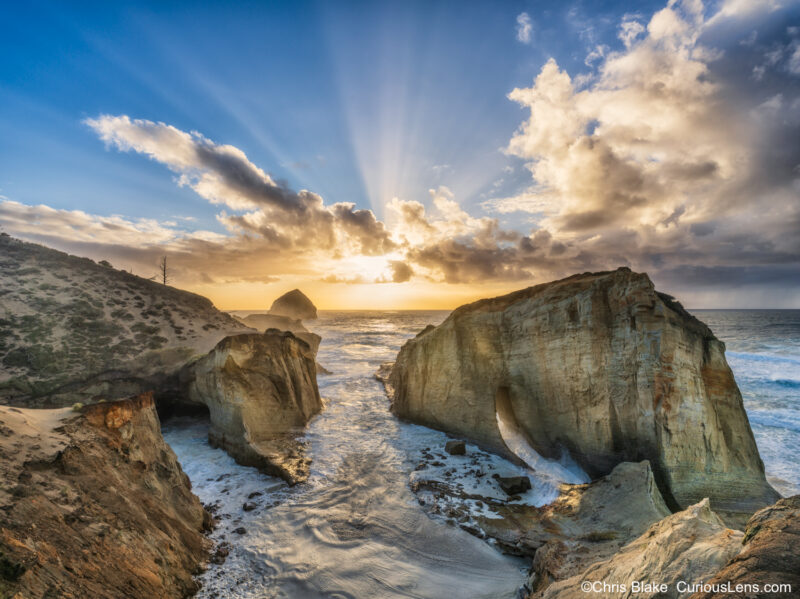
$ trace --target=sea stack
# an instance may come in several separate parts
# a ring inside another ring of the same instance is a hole
[[[292,485],[307,478],[309,461],[304,457],[303,445],[295,442],[294,437],[322,407],[316,380],[315,349],[292,333],[270,329],[264,334],[241,334],[225,338],[207,355],[188,365],[181,374],[186,397],[191,401],[205,404],[209,410],[211,423],[209,442],[226,450],[241,464],[257,467],[270,474],[280,476]]]
[[[317,319],[317,310],[315,306],[307,296],[297,288],[277,298],[273,303],[270,309],[270,314],[284,316],[294,319],[305,320]]]
[[[769,486],[736,382],[724,356],[725,345],[671,297],[657,292],[647,276],[623,267],[615,271],[582,274],[457,308],[440,326],[428,329],[403,345],[388,381],[393,392],[392,409],[399,417],[473,440],[490,449],[509,454],[498,424],[498,415],[526,437],[532,447],[545,457],[557,458],[566,450],[592,478],[609,473],[619,462],[649,460],[664,498],[673,510],[683,509],[708,497],[715,512],[742,524],[751,513],[777,500],[779,495]]]

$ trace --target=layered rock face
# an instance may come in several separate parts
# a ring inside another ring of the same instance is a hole
[[[565,449],[593,477],[608,473],[618,462],[649,460],[666,501],[673,509],[689,506],[709,496],[714,509],[739,522],[779,497],[766,481],[763,468],[733,375],[724,358],[724,344],[672,299],[656,292],[648,277],[623,268],[612,272],[583,274],[457,308],[439,327],[429,328],[402,347],[387,384],[393,392],[392,410],[401,418],[470,438],[492,450],[509,453],[497,426],[498,404],[541,455],[557,459]]]
[[[576,599],[588,595],[582,584],[625,584],[625,590],[595,588],[598,595],[611,597],[624,596],[671,599],[689,595],[679,582],[691,584],[703,582],[739,551],[744,533],[728,529],[710,508],[709,501],[705,500],[654,524],[640,537],[626,545],[609,559],[595,563],[580,575],[552,584],[539,596],[545,599]],[[637,590],[632,589],[633,582],[643,582],[658,585]]]
[[[188,478],[182,471],[172,450],[163,440],[152,396],[148,394],[131,399],[92,405],[75,412],[68,409],[36,410],[0,407],[0,503],[0,542],[2,546],[0,588],[3,596],[37,599],[51,597],[115,599],[122,597],[149,599],[154,597],[181,598],[194,593],[198,587],[192,577],[207,557],[208,542],[201,531],[210,524],[210,518],[192,492]]]
[[[270,314],[285,316],[294,319],[304,320],[317,318],[317,309],[308,297],[298,289],[294,289],[275,300],[270,309]]]
[[[311,347],[291,333],[270,329],[264,334],[243,334],[224,338],[209,354],[185,367],[182,377],[188,399],[207,405],[211,421],[209,442],[228,451],[239,463],[258,467],[268,473],[282,477],[291,484],[304,480],[308,474],[308,461],[303,455],[302,447],[292,439],[322,407],[316,380],[315,355]]]
[[[800,583],[800,494],[789,498],[781,499],[775,504],[757,512],[748,522],[744,532],[743,547],[730,561],[711,578],[706,581],[711,590],[697,592],[691,599],[720,599],[732,595],[721,586],[727,583],[734,587],[738,585],[749,585],[750,590],[757,587],[763,590],[767,584],[783,584],[791,586],[771,593],[769,597],[783,598],[796,597]]]

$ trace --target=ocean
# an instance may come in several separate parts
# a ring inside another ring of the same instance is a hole
[[[462,598],[514,598],[530,563],[499,553],[491,544],[466,533],[450,519],[427,512],[409,488],[409,481],[420,475],[415,469],[425,451],[441,451],[448,437],[442,433],[396,420],[389,412],[388,400],[374,374],[380,364],[394,359],[402,343],[427,325],[440,323],[448,311],[325,312],[309,327],[323,337],[317,360],[333,374],[317,378],[326,409],[309,424],[306,434],[312,460],[309,483],[289,489],[279,480],[237,465],[225,452],[208,447],[206,422],[180,418],[165,423],[164,436],[174,450],[202,502],[215,505],[221,523],[213,534],[215,541],[228,543],[231,551],[223,565],[212,565],[202,576],[199,597],[343,599],[369,597]],[[784,495],[800,493],[800,468],[796,467],[800,446],[800,311],[705,311],[693,311],[726,343],[728,359],[740,388],[770,482]],[[469,494],[491,496],[494,488],[468,488],[476,479],[468,475],[469,461],[441,453],[441,470],[464,484]],[[484,473],[507,476],[526,473],[517,465],[468,445]],[[556,497],[551,478],[533,476],[533,491],[520,501],[541,505]],[[470,506],[476,515],[484,508],[479,501]],[[242,511],[244,502],[256,503],[253,511]]]
[[[800,310],[690,310],[694,315],[707,324],[718,338],[725,342],[727,359],[742,393],[744,403],[770,483],[784,496],[800,494],[800,377]]]

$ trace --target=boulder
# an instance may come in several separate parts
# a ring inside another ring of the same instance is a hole
[[[546,599],[573,599],[584,598],[588,595],[583,585],[603,583],[625,585],[625,589],[591,588],[599,596],[631,596],[647,598],[674,599],[688,595],[678,583],[691,584],[702,583],[739,551],[743,536],[742,532],[729,529],[711,509],[707,498],[697,504],[655,523],[641,536],[623,547],[609,559],[593,564],[581,574],[551,585],[542,593],[531,596]],[[637,590],[632,587],[634,581],[650,585]]]
[[[317,319],[317,309],[308,297],[297,288],[284,294],[274,301],[270,309],[270,313],[274,315],[280,315],[295,319],[305,320],[306,319]]]
[[[466,455],[466,445],[464,441],[456,440],[451,440],[446,442],[445,446],[445,450],[448,454],[453,455]]]
[[[725,347],[708,328],[668,296],[658,293],[647,276],[623,268],[610,272],[582,274],[457,308],[442,324],[406,342],[399,353],[386,386],[392,393],[392,410],[398,417],[472,440],[486,448],[514,457],[498,427],[498,416],[544,457],[558,459],[565,450],[592,477],[602,476],[624,461],[649,460],[665,500],[675,511],[709,497],[715,510],[741,525],[754,511],[774,502],[779,496],[768,484],[736,382],[724,356]]]
[[[169,446],[163,440],[151,393],[128,399],[95,404],[73,410],[66,408],[49,410],[0,407],[0,536],[3,597],[73,597],[149,599],[155,597],[178,599],[192,595],[200,588],[193,576],[207,558],[210,543],[202,532],[211,525],[211,518],[191,491],[190,483]]]
[[[529,477],[525,476],[514,476],[512,477],[497,477],[497,481],[500,487],[507,495],[512,496],[519,495],[526,492],[532,488]]]
[[[562,580],[581,573],[592,563],[609,558],[623,546],[641,535],[654,523],[671,514],[658,490],[649,462],[643,461],[638,463],[623,462],[608,475],[588,484],[562,484],[557,500],[538,508],[524,504],[505,503],[491,505],[495,515],[477,518],[480,528],[506,552],[533,558],[529,588],[535,592],[541,592],[554,581]]]
[[[748,522],[745,530],[742,549],[707,582],[711,590],[701,590],[693,595],[691,599],[719,599],[731,597],[731,593],[724,590],[721,585],[727,583],[734,587],[738,585],[748,585],[751,590],[757,585],[762,589],[768,584],[783,584],[791,586],[771,593],[768,597],[783,598],[796,597],[800,584],[800,502],[800,494],[782,499],[775,504],[757,512]]]
[[[322,338],[318,335],[309,331],[303,324],[301,320],[273,314],[252,314],[243,318],[235,317],[238,321],[261,332],[265,332],[271,329],[282,331],[290,331],[297,337],[303,340],[311,347],[314,354],[316,355]]]
[[[312,416],[321,411],[322,405],[317,385],[314,354],[308,344],[291,333],[270,329],[264,334],[242,334],[225,338],[207,355],[188,365],[181,374],[186,396],[192,401],[205,404],[209,409],[211,424],[208,437],[211,444],[225,449],[241,464],[255,466],[270,474],[279,476],[292,485],[307,478],[309,461],[304,455],[304,446],[295,439]]]

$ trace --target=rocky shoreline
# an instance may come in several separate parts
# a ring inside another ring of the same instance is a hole
[[[657,579],[666,586],[636,592],[645,597],[689,597],[693,591],[679,591],[677,581],[790,581],[785,572],[800,570],[800,555],[788,545],[797,527],[782,527],[795,515],[798,497],[778,500],[780,496],[768,485],[737,386],[724,358],[724,344],[671,298],[657,292],[647,277],[623,268],[609,273],[588,273],[458,308],[439,327],[428,326],[403,346],[395,363],[382,365],[375,377],[383,383],[395,414],[406,420],[435,428],[476,443],[472,456],[479,456],[486,447],[537,469],[531,461],[568,455],[591,474],[593,482],[582,485],[561,484],[557,499],[542,506],[528,505],[517,495],[498,500],[463,493],[474,481],[449,482],[447,474],[411,483],[421,502],[434,514],[444,513],[468,532],[496,543],[502,550],[532,559],[531,574],[523,594],[529,598],[582,597],[586,581]],[[477,518],[467,518],[466,500],[486,504],[489,513]],[[772,522],[762,537],[764,548],[750,542],[761,521]],[[422,473],[438,462],[428,458],[417,467]],[[617,588],[601,596],[628,596]],[[474,476],[487,475],[478,467]]]
[[[505,418],[539,456],[558,459],[565,451],[593,478],[604,475],[622,461],[649,460],[664,499],[674,511],[709,497],[715,510],[740,527],[754,511],[775,502],[780,496],[768,485],[737,385],[724,357],[724,346],[707,327],[672,300],[657,292],[648,277],[623,268],[611,272],[582,274],[458,308],[438,327],[426,329],[403,346],[388,378],[393,412],[403,419],[470,439],[488,449],[518,458],[497,423]]]
[[[736,383],[726,362],[724,344],[673,299],[656,291],[647,276],[626,270],[584,274],[458,308],[439,326],[428,326],[403,346],[394,362],[378,370],[396,417],[452,434],[446,446],[426,448],[407,482],[425,511],[490,542],[504,552],[531,560],[530,576],[521,593],[528,598],[580,597],[585,581],[658,577],[671,588],[636,594],[647,597],[689,597],[675,590],[676,581],[763,583],[777,581],[798,585],[798,496],[782,499],[768,484]],[[3,238],[6,256],[0,275],[17,289],[3,300],[7,312],[19,315],[0,322],[4,370],[0,391],[7,406],[0,406],[0,535],[0,594],[18,599],[46,597],[188,597],[199,589],[194,577],[209,563],[223,562],[232,541],[213,548],[205,534],[214,523],[161,434],[159,414],[204,413],[210,421],[208,442],[227,451],[235,460],[295,485],[308,479],[310,461],[300,437],[310,420],[324,408],[317,384],[319,336],[306,329],[301,319],[317,318],[316,307],[297,289],[276,300],[268,313],[234,318],[217,310],[207,300],[52,250]],[[79,301],[83,320],[57,324],[57,315]],[[49,265],[48,282],[32,288],[33,265]],[[96,348],[84,343],[82,329],[103,331]],[[510,458],[516,470],[498,468],[495,453]],[[722,596],[711,588],[694,599]]]
[[[169,446],[163,441],[152,393],[129,399],[95,404],[77,409],[34,410],[0,406],[0,422],[2,439],[0,509],[3,575],[0,588],[5,596],[23,599],[38,597],[148,598],[157,597],[186,597],[199,589],[193,575],[201,571],[211,545],[204,535],[213,521],[192,492],[190,483]]]

